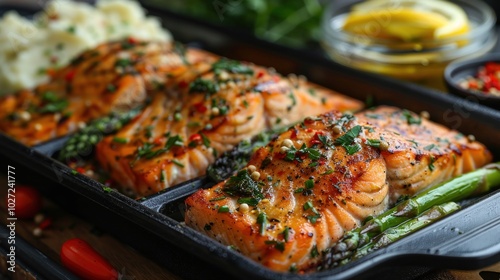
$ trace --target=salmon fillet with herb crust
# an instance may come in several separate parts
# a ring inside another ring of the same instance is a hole
[[[153,95],[151,103],[131,122],[112,136],[106,137],[97,145],[96,154],[99,163],[110,173],[111,177],[125,192],[135,196],[146,196],[187,180],[203,175],[208,167],[220,153],[230,150],[238,143],[272,127],[285,126],[299,121],[313,112],[325,112],[333,109],[343,111],[358,111],[362,106],[361,102],[309,83],[303,79],[284,77],[268,69],[247,63],[224,59],[215,61],[207,71],[201,72],[197,75],[176,77],[177,84]]]
[[[332,246],[346,232],[360,225],[365,218],[383,213],[400,195],[412,195],[430,186],[484,165],[492,160],[491,154],[482,144],[470,141],[457,132],[422,118],[408,111],[390,107],[380,107],[376,109],[351,115],[332,112],[306,119],[303,123],[294,126],[254,154],[246,167],[233,176],[209,189],[202,189],[186,199],[185,224],[227,245],[231,245],[243,254],[276,271],[306,271],[318,265],[322,251]]]
[[[108,115],[112,112],[120,112],[128,110],[144,103],[148,95],[168,87],[177,76],[190,76],[207,70],[217,56],[195,49],[185,49],[182,45],[159,42],[140,42],[130,39],[119,42],[107,43],[85,52],[72,61],[69,65],[55,72],[49,82],[41,85],[32,90],[24,90],[12,95],[0,98],[0,130],[27,145],[33,145],[74,132],[91,120]]]

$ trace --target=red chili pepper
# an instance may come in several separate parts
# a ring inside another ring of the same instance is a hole
[[[67,240],[62,246],[60,254],[62,264],[72,272],[84,279],[94,279],[98,280],[103,279],[118,279],[119,274],[107,260],[91,247],[88,243],[81,239],[77,238],[72,238],[74,239]]]
[[[81,174],[85,174],[86,171],[85,168],[81,167],[77,167],[75,170],[79,173]]]
[[[157,137],[153,140],[153,144],[158,145],[159,145],[163,144],[164,140],[164,137],[163,136],[159,136]]]
[[[186,88],[188,85],[189,84],[185,81],[180,81],[178,85],[179,88]]]
[[[76,72],[76,70],[74,69],[72,69],[68,71],[65,76],[65,80],[69,82],[73,80],[75,76]]]
[[[494,73],[500,71],[500,64],[498,63],[492,62],[488,62],[487,64],[486,62],[485,68],[488,73]]]
[[[201,113],[205,113],[206,112],[208,108],[206,106],[203,102],[198,102],[200,103],[197,103],[193,105],[197,112]]]
[[[471,79],[466,79],[467,89],[478,90],[482,91],[487,94],[492,93],[492,90],[500,90],[500,81],[499,77],[500,73],[500,63],[494,62],[487,62],[484,66],[479,69],[475,77]]]
[[[312,145],[316,144],[320,144],[322,142],[319,140],[319,136],[324,134],[321,132],[316,132],[312,139],[311,138],[311,143]]]
[[[293,129],[290,136],[290,139],[293,139],[297,138],[297,133],[299,132],[295,129]]]
[[[191,135],[189,138],[189,142],[201,142],[202,140],[202,139],[201,135],[196,133],[196,134]]]

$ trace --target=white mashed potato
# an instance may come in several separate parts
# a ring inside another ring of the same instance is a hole
[[[95,7],[88,4],[64,0],[54,0],[46,6],[45,10],[35,15],[34,20],[28,20],[22,17],[15,12],[7,12],[0,20],[0,95],[11,93],[23,88],[31,88],[48,80],[50,74],[53,70],[67,65],[72,59],[83,51],[94,47],[104,42],[116,40],[131,36],[135,39],[170,41],[171,37],[169,32],[161,28],[159,21],[155,18],[147,17],[142,7],[136,2],[129,0],[99,0]]]

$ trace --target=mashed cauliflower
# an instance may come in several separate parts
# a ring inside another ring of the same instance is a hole
[[[67,65],[71,59],[83,51],[94,47],[101,43],[131,36],[136,39],[164,41],[171,41],[171,36],[169,32],[161,28],[159,21],[155,18],[146,17],[145,12],[138,3],[130,0],[99,0],[95,7],[88,4],[64,0],[54,0],[46,6],[45,10],[35,15],[33,20],[25,19],[15,12],[7,12],[0,20],[0,95],[13,92],[23,88],[31,88],[48,80],[50,74],[53,70]]]

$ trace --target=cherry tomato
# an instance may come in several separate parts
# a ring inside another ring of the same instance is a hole
[[[32,187],[26,186],[22,186],[18,185],[15,189],[15,216],[18,218],[32,218],[40,211],[42,204],[41,196],[38,190]],[[7,196],[7,203],[12,202]]]
[[[78,238],[74,238],[66,241],[62,246],[60,254],[62,264],[72,272],[84,279],[93,279],[97,280],[106,279],[118,279],[119,274],[106,259],[105,259],[84,240]]]

